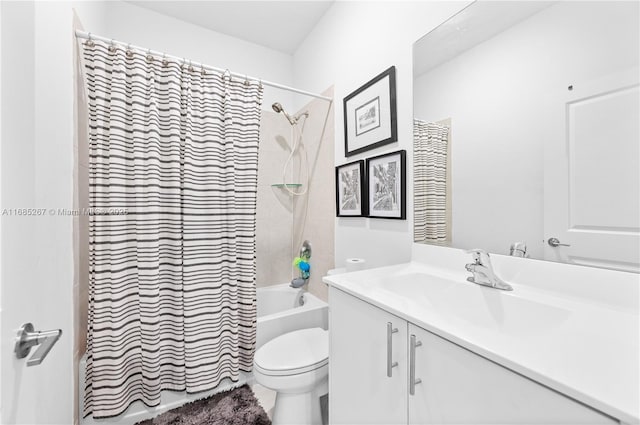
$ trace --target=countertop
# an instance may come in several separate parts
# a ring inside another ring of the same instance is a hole
[[[446,339],[626,423],[640,423],[640,354],[639,350],[640,328],[638,310],[627,305],[614,305],[594,299],[568,296],[564,293],[511,281],[514,291],[503,291],[466,282],[464,272],[452,272],[415,262],[323,277],[326,283],[383,309]]]

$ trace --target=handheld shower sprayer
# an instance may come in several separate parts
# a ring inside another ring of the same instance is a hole
[[[272,104],[272,109],[277,113],[283,113],[283,114],[287,119],[290,123],[291,125],[295,125],[298,121],[302,115],[308,116],[308,112],[304,112],[298,115],[293,117],[286,112],[283,107],[279,102],[276,102]]]
[[[301,196],[306,194],[309,186],[309,169],[307,153],[303,146],[303,133],[306,120],[309,116],[309,112],[307,111],[302,112],[294,116],[289,115],[284,109],[281,103],[275,101],[272,105],[272,109],[277,113],[282,113],[287,119],[293,128],[293,132],[292,136],[294,140],[288,157],[283,167],[282,182],[282,188],[292,196]],[[293,159],[293,157],[299,147],[303,147],[305,163],[306,163],[307,175],[307,181],[302,191],[294,191],[289,188],[286,181],[287,168]],[[298,129],[298,121],[303,117],[305,117],[301,124],[302,129]]]

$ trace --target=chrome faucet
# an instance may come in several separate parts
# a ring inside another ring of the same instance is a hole
[[[498,289],[510,291],[514,289],[510,285],[501,279],[494,273],[491,263],[489,253],[481,249],[472,249],[464,252],[472,254],[474,262],[465,265],[466,270],[472,273],[474,275],[467,278],[468,281],[477,284],[492,287]]]

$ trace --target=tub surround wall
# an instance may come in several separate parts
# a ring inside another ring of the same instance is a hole
[[[291,265],[298,253],[303,240],[308,239],[312,245],[311,272],[309,291],[326,302],[327,296],[326,287],[320,280],[334,264],[334,217],[335,193],[333,179],[333,148],[334,142],[333,113],[330,102],[315,99],[295,113],[309,111],[309,117],[305,123],[302,146],[298,147],[287,169],[287,182],[304,184],[299,188],[291,188],[295,191],[308,190],[303,196],[291,196],[284,188],[272,186],[282,182],[284,165],[290,154],[295,138],[299,137],[299,132],[293,128],[283,114],[266,110],[271,104],[263,104],[259,158],[256,261],[257,265],[257,286],[261,287],[288,282],[299,275],[299,270]],[[310,176],[307,189],[307,171],[304,159],[305,148],[307,156]],[[330,97],[334,93],[331,87],[321,94]],[[302,130],[301,119],[297,130]]]
[[[307,195],[294,198],[294,214],[293,229],[294,237],[293,256],[298,256],[300,241],[309,240],[312,246],[311,271],[308,290],[322,300],[327,301],[327,287],[321,280],[335,264],[334,233],[335,213],[334,148],[335,133],[334,128],[334,111],[333,104],[321,99],[315,99],[303,107],[298,112],[308,111],[310,115],[305,125],[304,138],[304,145],[308,155],[310,179]],[[306,184],[306,171],[299,167],[294,171],[301,183]],[[324,96],[333,97],[333,87],[321,92]],[[304,154],[300,151],[297,155],[296,161]],[[304,161],[295,164],[304,167]],[[299,275],[299,271],[294,270],[295,276]]]
[[[290,153],[292,130],[290,123],[283,115],[264,108],[270,108],[269,104],[263,104],[261,121],[258,170],[258,188],[256,218],[256,255],[257,287],[267,286],[289,282],[292,278],[291,264],[292,240],[292,227],[293,201],[284,189],[271,186],[282,181],[283,166]]]

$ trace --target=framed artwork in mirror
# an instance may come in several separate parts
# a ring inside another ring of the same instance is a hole
[[[395,67],[392,66],[344,98],[344,121],[345,143],[345,156],[347,157],[397,141],[396,95],[395,78]]]
[[[363,217],[367,215],[367,200],[365,194],[366,182],[365,165],[363,160],[337,166],[335,170],[336,192],[336,217]]]
[[[406,150],[402,150],[385,154],[366,159],[366,167],[368,179],[368,195],[369,217],[374,218],[401,219],[406,219]]]

